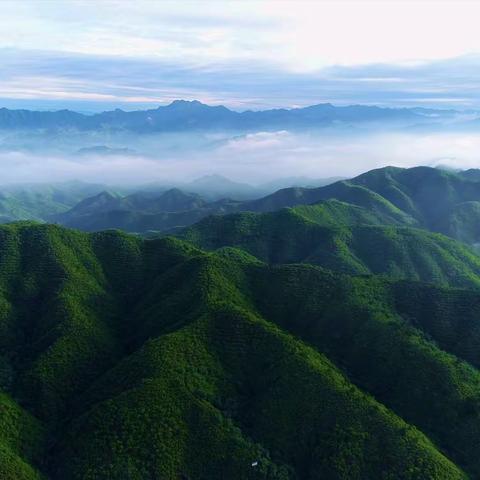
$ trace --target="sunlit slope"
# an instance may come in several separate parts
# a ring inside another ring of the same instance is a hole
[[[101,185],[91,184],[75,181],[47,184],[35,184],[0,186],[0,223],[4,223],[19,220],[34,220],[45,221],[49,216],[67,211],[83,199],[97,193],[102,187]]]
[[[479,215],[480,185],[477,171],[454,172],[430,167],[399,168],[393,167],[385,167],[369,171],[349,180],[340,181],[327,186],[313,189],[297,188],[287,188],[260,199],[243,204],[241,209],[259,212],[273,211],[285,207],[300,205],[307,205],[334,199],[366,208],[371,212],[380,208],[383,202],[383,209],[389,207],[392,212],[390,220],[384,216],[384,224],[398,223],[409,224],[445,234],[469,243],[476,243],[480,241],[480,232],[477,227]]]
[[[311,263],[337,271],[354,274],[382,274],[397,278],[404,278],[454,286],[469,287],[480,287],[480,258],[468,247],[445,236],[420,229],[393,225],[385,226],[381,223],[387,223],[384,216],[360,207],[336,201],[327,202],[309,206],[300,206],[264,214],[246,213],[208,217],[181,233],[182,237],[205,249],[214,249],[225,246],[239,247],[262,260],[271,263]]]
[[[45,478],[32,464],[41,460],[45,443],[45,433],[40,423],[11,399],[6,393],[0,393],[0,477],[4,480],[41,480]],[[2,381],[5,381],[6,371],[3,367],[1,371],[3,375]]]
[[[399,225],[415,227],[442,233],[469,244],[480,243],[480,232],[478,228],[480,191],[478,171],[453,172],[429,167],[400,168],[386,167],[367,172],[349,180],[342,180],[319,188],[305,188],[299,187],[285,188],[257,200],[237,201],[224,198],[210,203],[195,195],[174,189],[155,197],[149,192],[137,193],[123,197],[105,192],[85,199],[66,212],[47,216],[39,214],[35,217],[87,231],[97,231],[108,228],[117,228],[136,233],[144,233],[152,231],[163,232],[190,225],[209,215],[239,212],[271,212],[287,207],[295,207],[300,214],[301,206],[322,205],[317,212],[308,208],[304,215],[312,220],[320,216],[323,222],[333,223]],[[29,218],[19,212],[17,216],[8,215],[12,212],[12,206],[2,207],[4,201],[0,195],[0,220],[11,218]],[[31,209],[31,200],[26,199],[24,204]],[[23,204],[19,201],[17,207],[21,209]]]
[[[399,283],[377,277],[351,277],[308,265],[268,266],[240,249],[224,248],[209,254],[185,242],[170,238],[146,241],[114,231],[88,235],[54,226],[18,224],[0,228],[0,268],[2,388],[7,407],[0,409],[0,444],[14,470],[24,468],[26,479],[38,478],[37,471],[50,479],[196,478],[331,479],[451,479],[476,478],[480,473],[476,444],[480,436],[480,378],[472,352],[480,346],[474,334],[465,350],[456,340],[456,317],[467,302],[480,303],[480,295],[472,291],[440,289],[406,281]],[[437,329],[424,314],[426,308],[443,311],[444,319]],[[444,298],[451,293],[453,300],[444,308]]]

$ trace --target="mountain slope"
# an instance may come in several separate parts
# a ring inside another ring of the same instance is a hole
[[[188,191],[196,192],[205,198],[215,200],[215,199],[230,198],[237,200],[256,198],[262,196],[261,189],[258,189],[248,184],[235,182],[229,179],[219,175],[206,175],[186,184],[184,188]]]
[[[44,478],[37,469],[30,464],[41,459],[42,449],[42,444],[45,440],[45,433],[40,423],[23,409],[4,393],[0,393],[0,424],[1,428],[0,441],[0,477],[5,480],[29,480],[31,479],[40,480]]]
[[[135,212],[139,214],[144,214],[166,212],[174,212],[201,208],[207,203],[197,194],[186,193],[176,188],[172,188],[158,195],[140,192],[124,196],[118,194],[114,192],[104,191],[95,196],[84,199],[67,212],[54,218],[64,223],[70,223],[82,221],[82,218],[94,216],[100,214],[118,211],[124,211]]]
[[[107,210],[107,211],[82,215],[73,215],[69,212],[62,215],[55,216],[54,219],[65,226],[93,232],[108,229],[119,229],[129,232],[146,234],[150,232],[157,233],[160,231],[175,230],[180,229],[186,225],[192,224],[212,214],[216,214],[222,212],[226,213],[232,210],[236,204],[227,200],[208,204],[201,208],[195,208],[188,210],[167,212],[151,213],[135,210]]]
[[[4,223],[19,220],[44,220],[52,215],[67,211],[79,202],[85,198],[98,193],[104,188],[102,185],[91,184],[80,182],[65,182],[56,184],[45,184],[13,185],[0,187],[0,223]]]
[[[353,274],[382,274],[394,278],[401,278],[469,288],[480,288],[480,258],[467,246],[441,235],[414,228],[383,224],[392,222],[392,217],[337,201],[328,201],[321,204],[284,209],[277,212],[262,214],[246,213],[209,217],[178,234],[202,248],[215,249],[226,246],[239,247],[267,263],[307,263],[319,265],[337,271]]]
[[[190,478],[337,479],[454,479],[475,478],[480,471],[476,442],[480,435],[480,372],[462,361],[477,344],[476,336],[467,350],[444,339],[396,292],[401,284],[374,277],[354,278],[307,265],[269,267],[240,250],[225,248],[210,254],[173,238],[144,240],[116,232],[86,234],[48,225],[15,224],[0,228],[0,298],[1,354],[11,379],[2,386],[21,407],[33,413],[49,436],[41,442],[42,456],[25,455],[25,459],[50,479]],[[433,296],[416,283],[403,282],[400,291],[413,293],[433,309],[449,290],[437,290]],[[477,293],[455,289],[459,301],[480,301]],[[0,442],[8,442],[7,429],[1,424]],[[448,319],[453,323],[457,310],[453,303]]]
[[[350,180],[344,180],[318,188],[286,188],[256,200],[240,201],[225,200],[206,202],[194,194],[189,194],[173,189],[155,198],[152,193],[141,193],[113,199],[108,202],[99,202],[103,194],[85,200],[69,211],[49,218],[64,225],[90,231],[108,228],[119,228],[133,232],[164,231],[192,224],[208,215],[248,211],[257,212],[270,212],[286,207],[323,203],[321,216],[330,216],[333,222],[337,214],[343,222],[412,226],[444,234],[470,244],[480,243],[480,231],[477,227],[480,209],[480,182],[473,172],[454,172],[426,167],[417,167],[409,169],[387,167],[368,172]],[[206,198],[212,195],[215,186],[210,194],[205,191]],[[306,215],[316,215],[311,209]],[[169,202],[163,197],[172,196]],[[348,221],[348,215],[354,216]]]
[[[371,209],[374,201],[386,203],[406,217],[411,218],[410,222],[427,229],[445,234],[469,243],[477,243],[480,239],[480,233],[476,227],[477,205],[480,200],[480,183],[477,176],[472,173],[456,172],[427,167],[417,167],[406,169],[391,167],[386,167],[367,172],[357,177],[315,189],[295,188],[284,189],[263,198],[242,204],[241,209],[260,212],[270,211],[302,204],[311,204],[331,199],[335,199]]]
[[[317,189],[294,188],[281,190],[274,194],[255,201],[242,202],[227,200],[206,203],[196,202],[193,196],[189,205],[185,201],[185,211],[180,215],[158,215],[159,212],[166,212],[163,208],[152,209],[153,200],[139,204],[131,201],[133,195],[122,198],[110,198],[111,194],[105,193],[84,200],[71,210],[52,218],[66,226],[91,231],[113,228],[118,228],[133,232],[144,232],[150,230],[163,231],[192,224],[204,217],[213,214],[223,214],[238,211],[271,211],[281,208],[286,204],[310,204],[318,197]],[[326,202],[320,212],[309,211],[307,215],[317,215],[328,216],[334,222],[338,214],[348,224],[347,216],[352,214],[352,221],[365,223],[418,225],[418,221],[402,211],[381,196],[363,187],[354,186],[341,182],[337,184],[336,199],[341,202]],[[105,201],[105,195],[109,195],[109,201]],[[344,205],[346,201],[350,205]]]
[[[228,202],[218,202],[213,203],[213,207],[196,194],[186,193],[174,187],[158,195],[140,192],[124,196],[106,191],[102,192],[95,196],[87,198],[80,202],[73,208],[63,213],[51,216],[49,220],[68,226],[88,231],[96,231],[111,228],[118,228],[132,232],[145,232],[149,230],[164,230],[192,223],[202,218],[210,213],[220,211],[223,203],[227,206]]]

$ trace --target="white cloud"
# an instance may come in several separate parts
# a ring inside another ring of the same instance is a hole
[[[118,1],[2,0],[1,5],[0,30],[0,104],[16,105],[7,99],[28,100],[37,99],[69,107],[68,101],[95,104],[143,108],[177,98],[193,99],[240,108],[290,107],[325,102],[340,104],[366,103],[382,105],[451,104],[459,108],[479,105],[479,58],[465,54],[480,52],[480,37],[477,33],[477,20],[480,16],[480,2],[472,1],[315,1],[291,0],[221,1],[217,0],[177,1]]]
[[[136,2],[114,1],[45,1],[29,0],[22,2],[3,0],[0,24],[0,45],[27,49],[31,48],[126,56],[140,56],[183,59],[183,61],[203,64],[219,61],[253,59],[278,63],[293,71],[306,71],[329,65],[351,65],[383,62],[416,65],[421,61],[442,59],[480,51],[480,40],[477,21],[480,16],[480,3],[475,1],[340,1],[267,0],[247,1],[221,1],[216,0],[155,2],[142,0]]]
[[[36,153],[16,152],[0,152],[0,165],[2,169],[2,183],[43,182],[78,179],[109,184],[136,184],[157,181],[187,181],[206,174],[221,174],[236,180],[258,184],[283,177],[304,176],[315,178],[338,176],[353,176],[371,169],[391,165],[403,167],[447,165],[458,169],[477,168],[480,164],[480,139],[478,135],[463,133],[338,135],[303,134],[280,132],[260,132],[219,142],[212,147],[187,134],[178,135],[170,139],[162,136],[146,138],[151,156],[141,155],[71,155],[61,154],[57,151],[48,153],[39,148],[34,149]],[[69,143],[72,152],[78,145]],[[183,150],[175,145],[184,145]]]
[[[293,138],[288,131],[281,130],[283,131],[271,132],[262,132],[252,133],[232,138],[226,141],[224,146],[221,147],[220,151],[228,155],[233,152],[238,153],[253,151],[257,152],[263,150],[269,150],[276,147],[280,147],[285,148],[287,143]]]
[[[355,1],[279,2],[274,0],[263,4],[263,14],[278,15],[282,20],[283,30],[279,32],[278,39],[285,47],[285,59],[290,66],[300,69],[314,69],[324,65],[351,65],[373,63],[402,63],[406,66],[416,66],[419,61],[427,61],[443,59],[480,51],[480,40],[478,36],[477,21],[480,15],[480,3],[467,1]]]

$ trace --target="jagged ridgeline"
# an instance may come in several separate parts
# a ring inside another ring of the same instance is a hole
[[[353,276],[307,264],[269,265],[243,250],[227,247],[208,252],[175,238],[144,240],[115,231],[87,234],[50,225],[18,224],[0,227],[0,404],[0,478],[5,479],[363,479],[472,479],[480,477],[478,446],[480,431],[480,334],[476,323],[480,313],[480,293],[378,276]],[[438,240],[439,247],[448,251],[449,243]]]

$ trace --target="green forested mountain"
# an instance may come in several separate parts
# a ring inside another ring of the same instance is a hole
[[[480,305],[480,293],[379,276],[351,276],[307,264],[269,265],[241,250],[226,246],[210,253],[175,238],[144,240],[115,231],[87,234],[57,226],[18,223],[0,227],[0,478],[13,479],[455,479],[478,478],[480,471],[477,444],[480,434],[480,338],[476,321]],[[432,236],[433,249],[448,250],[449,245],[440,236]]]
[[[39,221],[46,220],[49,216],[70,210],[73,207],[80,201],[87,197],[94,195],[101,191],[104,187],[100,185],[73,181],[71,182],[44,184],[16,185],[4,186],[0,187],[0,223],[4,223],[19,220],[35,220]]]
[[[186,193],[176,188],[172,188],[162,193],[157,196],[150,193],[141,192],[135,193],[125,196],[120,195],[114,192],[104,191],[95,196],[84,199],[70,210],[69,214],[79,217],[107,212],[123,210],[128,211],[137,211],[147,213],[170,212],[188,210],[203,207],[207,202],[202,199],[198,194]]]
[[[84,199],[68,211],[51,216],[49,220],[57,223],[87,231],[97,231],[110,228],[117,228],[132,232],[146,232],[150,230],[165,230],[193,223],[211,213],[217,213],[222,211],[223,206],[228,207],[230,202],[214,202],[210,205],[197,194],[183,192],[176,187],[157,195],[145,192],[139,192],[124,196],[112,192],[104,191],[95,196]]]
[[[141,209],[126,207],[123,201],[121,208],[112,209],[99,207],[98,212],[93,205],[88,205],[89,213],[82,213],[69,211],[62,214],[53,216],[52,220],[65,226],[91,232],[99,231],[107,229],[119,229],[130,232],[146,234],[151,231],[155,233],[178,229],[194,223],[210,215],[230,212],[235,209],[237,202],[226,200],[200,205],[201,201],[192,200],[198,205],[190,209],[182,209],[183,201],[175,206],[171,206],[169,211],[159,208],[152,207]],[[93,204],[97,205],[100,196],[98,196]],[[151,199],[148,203],[155,203],[155,199]],[[118,197],[113,197],[117,204]],[[105,197],[112,194],[101,194]],[[110,198],[106,201],[110,202]]]
[[[480,258],[467,246],[443,235],[415,228],[402,226],[403,216],[395,216],[397,211],[377,212],[334,200],[310,206],[301,206],[264,214],[246,213],[209,217],[183,231],[180,236],[203,248],[211,250],[226,246],[240,248],[268,263],[310,263],[344,273],[355,274],[382,274],[392,278],[404,278],[467,288],[480,287]]]
[[[367,172],[350,180],[343,180],[319,188],[306,188],[296,187],[283,189],[257,200],[243,201],[224,199],[207,202],[208,194],[201,197],[197,194],[182,191],[177,188],[155,192],[146,190],[124,195],[103,190],[103,186],[77,183],[11,188],[0,190],[0,224],[10,221],[32,219],[57,223],[87,231],[98,231],[110,228],[117,228],[136,233],[163,232],[191,225],[212,214],[224,214],[249,211],[254,212],[268,212],[287,207],[322,203],[321,212],[306,211],[305,215],[317,215],[328,216],[336,223],[338,215],[343,223],[357,223],[412,226],[444,234],[469,244],[480,244],[480,182],[477,170],[454,172],[426,167],[418,167],[407,169],[388,167]]]
[[[360,206],[370,208],[375,200],[386,202],[414,220],[418,225],[430,230],[440,232],[468,243],[477,243],[480,239],[480,231],[478,227],[480,194],[480,184],[477,171],[455,172],[427,167],[416,167],[407,169],[392,167],[387,167],[367,172],[350,180],[346,180],[315,189],[294,188],[281,190],[269,196],[243,204],[242,209],[260,212],[271,211],[300,204],[311,204],[331,199],[335,199]]]
[[[123,198],[112,196],[107,201],[105,193],[85,200],[69,211],[48,218],[64,225],[88,231],[97,231],[108,228],[118,228],[137,233],[152,231],[160,232],[190,225],[209,215],[249,211],[254,212],[269,212],[288,207],[328,202],[323,208],[322,216],[329,215],[335,220],[337,215],[345,222],[414,226],[447,235],[466,243],[475,244],[480,242],[480,183],[478,171],[455,172],[426,167],[418,167],[407,169],[386,167],[371,171],[349,180],[344,180],[316,188],[306,188],[296,187],[283,189],[257,200],[241,201],[222,200],[214,202],[206,202],[193,195],[177,191],[168,202],[164,202],[162,197],[156,199],[142,195],[131,195]],[[335,203],[330,200],[336,200],[342,203]]]
[[[61,218],[88,231],[112,226],[145,233],[154,226],[173,229],[200,220],[174,237],[147,240],[114,230],[88,234],[51,224],[15,223],[0,226],[0,478],[8,480],[121,479],[172,479],[367,480],[479,479],[478,443],[480,436],[480,258],[468,243],[476,243],[477,176],[473,170],[456,174],[429,169],[384,169],[317,189],[288,189],[256,202],[209,202],[174,189],[157,196],[140,193],[124,196],[104,191],[80,202]],[[283,202],[298,205],[271,212]],[[249,208],[259,210],[210,216]]]

